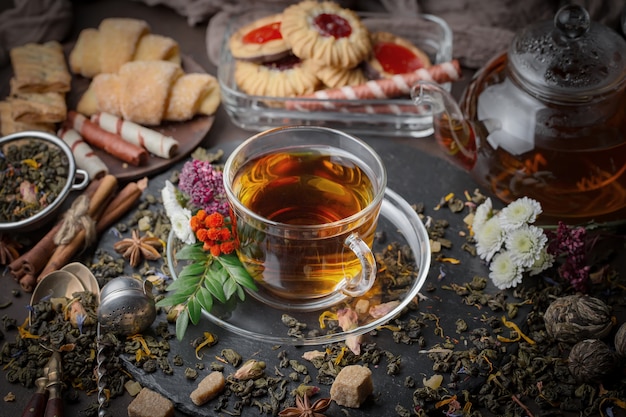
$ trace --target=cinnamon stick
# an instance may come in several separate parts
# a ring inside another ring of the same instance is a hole
[[[139,199],[145,187],[141,181],[137,183],[130,183],[111,200],[104,208],[102,215],[97,221],[96,226],[97,233],[102,233],[105,229],[124,215],[135,203]],[[86,233],[82,229],[69,244],[63,245],[59,245],[39,276],[39,280],[48,273],[61,268],[67,264],[72,258],[83,246]]]
[[[56,247],[54,241],[54,237],[63,223],[59,222],[30,249],[12,262],[8,266],[10,274],[19,282],[23,290],[29,292],[33,291],[37,281],[37,277],[39,273],[45,266]],[[92,181],[81,195],[85,195],[90,198],[95,194],[100,185],[102,179],[98,179]]]
[[[99,187],[97,191],[90,200],[88,212],[89,215],[96,220],[102,215],[109,200],[113,197],[114,193],[117,189],[118,184],[117,179],[115,176],[109,174],[103,178],[101,187]]]
[[[85,241],[86,231],[82,228],[73,238],[68,244],[62,244],[57,246],[40,273],[37,282],[49,273],[56,270],[60,269],[67,264],[72,257],[83,247]],[[106,203],[113,194],[117,187],[117,179],[112,175],[106,175],[102,180],[100,185],[89,202],[88,213],[96,222],[105,208]]]
[[[98,233],[101,233],[113,224],[135,204],[142,194],[147,184],[147,180],[139,180],[141,181],[128,183],[108,205],[103,215],[98,221],[96,225],[96,229]]]

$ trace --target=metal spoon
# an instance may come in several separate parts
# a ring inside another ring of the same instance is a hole
[[[63,297],[71,298],[72,294],[76,292],[85,291],[85,288],[80,279],[73,274],[67,271],[58,270],[48,274],[42,279],[39,282],[32,293],[30,305],[33,306],[43,299]]]
[[[98,283],[87,267],[81,264],[83,269],[75,265],[67,270],[63,269],[49,273],[41,279],[33,291],[30,300],[31,307],[47,298],[71,298],[74,293],[88,290],[94,292],[97,296],[99,292]],[[54,352],[44,371],[45,378],[39,378],[36,383],[45,385],[37,390],[31,399],[28,406],[24,411],[23,416],[38,415],[61,415],[63,404],[60,396],[61,374],[61,358],[58,352]],[[80,270],[81,278],[71,272]],[[27,317],[32,324],[32,310]],[[85,268],[94,279],[92,280],[85,272]],[[49,372],[52,365],[54,368],[53,372]],[[92,286],[95,281],[95,288]]]
[[[92,292],[96,297],[98,300],[100,295],[100,290],[99,285],[97,280],[89,268],[83,264],[79,262],[73,262],[65,266],[60,270],[69,272],[76,276],[82,283],[86,291]]]

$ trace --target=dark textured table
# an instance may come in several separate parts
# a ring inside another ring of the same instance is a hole
[[[440,318],[441,333],[436,331],[437,324],[433,321],[423,330],[425,347],[394,342],[388,329],[365,335],[365,343],[374,342],[381,348],[400,358],[398,373],[387,375],[387,361],[383,358],[378,366],[373,367],[374,395],[359,409],[343,409],[334,403],[327,413],[331,416],[397,416],[396,406],[412,409],[414,388],[405,385],[408,376],[420,387],[423,379],[434,375],[433,363],[422,351],[444,342],[467,344],[469,330],[484,327],[488,317],[500,317],[503,313],[464,304],[462,297],[440,286],[463,285],[476,275],[486,276],[487,268],[481,261],[460,248],[465,240],[461,233],[467,230],[460,215],[445,208],[434,210],[442,197],[452,192],[461,197],[465,191],[471,192],[477,187],[467,174],[438,157],[432,137],[420,139],[378,137],[362,137],[379,152],[388,170],[389,187],[400,194],[410,203],[424,203],[426,215],[449,221],[446,237],[452,241],[452,249],[443,251],[445,255],[459,259],[459,265],[433,261],[426,286],[431,290],[421,292],[427,297],[420,302],[418,310],[406,314],[418,317],[422,314],[433,314]],[[172,355],[179,354],[185,365],[174,367],[174,375],[168,376],[159,371],[148,375],[129,366],[130,371],[142,385],[155,389],[177,403],[177,417],[189,414],[205,416],[227,415],[215,412],[211,403],[202,407],[195,407],[187,397],[197,383],[184,378],[185,367],[193,367],[198,361],[189,342],[208,330],[219,337],[218,345],[206,350],[204,363],[208,363],[225,348],[233,347],[246,359],[251,358],[267,361],[267,374],[273,375],[279,364],[278,352],[283,351],[288,358],[299,360],[308,347],[276,346],[232,334],[203,318],[199,325],[189,327],[184,341],[171,340]],[[75,16],[74,38],[82,28],[96,27],[104,17],[123,16],[148,20],[155,32],[175,38],[180,44],[181,52],[191,57],[210,73],[215,74],[217,69],[208,61],[205,46],[205,26],[189,27],[185,19],[164,7],[149,7],[137,2],[104,1],[74,2]],[[224,110],[219,108],[214,125],[202,143],[202,147],[223,150],[227,153],[252,133],[233,126]],[[0,305],[12,301],[11,307],[0,310],[0,314],[17,318],[19,323],[26,317],[29,294],[13,297],[11,291],[20,287],[5,271],[0,278]],[[4,397],[9,393],[15,394],[15,401],[4,401],[0,409],[0,417],[19,415],[33,392],[17,384],[9,384],[2,375],[0,379],[0,396]],[[66,404],[66,416],[80,416],[88,405],[96,401],[95,395],[88,396],[82,393],[78,403]],[[126,408],[132,399],[127,393],[112,401],[108,410],[114,416],[127,416]],[[170,174],[166,172],[150,179],[149,193],[157,194]],[[466,380],[458,390],[475,388],[485,382],[484,376]],[[461,317],[470,325],[468,332],[456,333],[455,321]],[[316,370],[309,364],[309,372],[313,379],[311,384],[320,386],[326,397],[331,386],[317,384],[315,380]],[[116,238],[106,233],[98,245],[108,250]],[[243,415],[252,416],[260,414],[258,407],[245,407]],[[461,82],[454,86],[453,93],[458,97],[465,84]],[[5,339],[12,340],[16,335],[16,330],[5,332]],[[11,69],[4,67],[0,74],[6,76]],[[298,385],[297,381],[290,384],[292,388]],[[226,374],[234,370],[227,366]],[[287,375],[290,369],[281,369]],[[165,319],[160,315],[157,321]]]

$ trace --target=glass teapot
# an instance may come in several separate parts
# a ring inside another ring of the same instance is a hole
[[[580,6],[569,5],[559,9],[553,21],[537,22],[518,33],[507,51],[494,58],[476,74],[464,92],[459,106],[449,93],[436,84],[421,81],[412,88],[412,98],[417,106],[430,106],[433,113],[436,140],[449,158],[470,172],[474,179],[506,203],[523,196],[534,198],[541,203],[545,216],[571,223],[609,217],[626,208],[626,40],[609,28],[591,21],[588,12]]]

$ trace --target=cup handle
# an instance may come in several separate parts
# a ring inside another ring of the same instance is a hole
[[[347,247],[356,255],[360,262],[362,267],[361,273],[357,276],[349,280],[345,279],[339,289],[343,293],[349,296],[354,297],[361,296],[371,289],[376,278],[377,270],[375,258],[369,246],[361,239],[357,233],[352,233],[345,239],[344,244]]]

